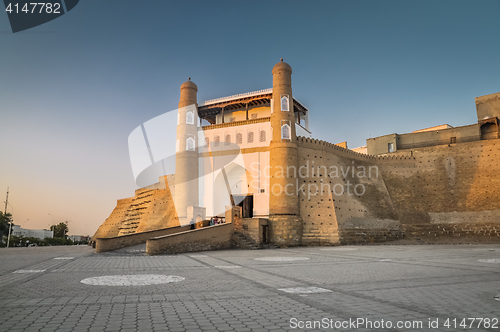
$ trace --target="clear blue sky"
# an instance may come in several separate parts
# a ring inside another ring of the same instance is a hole
[[[347,140],[350,148],[364,145],[366,138],[397,132],[401,133],[445,123],[458,126],[476,122],[474,97],[500,91],[500,1],[435,1],[250,1],[82,0],[72,11],[55,20],[25,32],[11,34],[6,13],[0,14],[0,193],[3,197],[9,185],[15,221],[23,226],[34,228],[47,227],[55,221],[70,220],[70,234],[92,234],[111,212],[119,198],[130,197],[136,188],[129,163],[127,137],[134,128],[152,118],[177,107],[180,84],[190,77],[199,86],[198,101],[272,87],[271,68],[281,57],[292,66],[294,96],[310,109],[310,122],[314,137],[335,143]]]

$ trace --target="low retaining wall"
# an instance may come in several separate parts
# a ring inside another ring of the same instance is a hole
[[[415,243],[426,244],[461,244],[500,243],[500,222],[477,222],[471,223],[462,222],[458,223],[421,223],[403,224],[397,229],[375,229],[371,228],[343,229],[339,230],[341,245],[348,245],[365,244],[387,242],[395,242],[398,244],[411,244]]]
[[[150,231],[130,234],[119,236],[107,238],[100,238],[96,239],[96,244],[95,248],[97,253],[110,251],[115,250],[126,247],[140,244],[145,243],[148,239],[160,236],[168,235],[186,231],[191,229],[191,224],[186,226],[180,226]]]
[[[343,245],[350,245],[365,244],[386,242],[395,241],[403,239],[405,235],[403,231],[396,229],[345,229],[339,230],[340,244]]]
[[[234,225],[231,223],[225,223],[198,229],[190,230],[170,235],[161,236],[148,239],[146,243],[146,253],[149,255],[155,255],[163,253],[170,254],[201,251],[209,250],[226,249],[231,248],[231,238],[234,232]]]
[[[500,243],[500,222],[485,222],[463,223],[421,224],[406,224],[402,226],[407,239],[414,239],[421,243]]]

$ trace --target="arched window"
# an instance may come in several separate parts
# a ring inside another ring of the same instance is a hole
[[[266,132],[265,130],[261,130],[260,133],[260,142],[265,142],[266,140]]]
[[[206,146],[209,146],[210,141],[209,137],[205,137],[205,140]]]
[[[241,145],[242,143],[242,135],[241,133],[237,133],[236,136],[236,144]]]
[[[288,95],[281,95],[281,111],[289,111],[289,99]]]
[[[251,132],[248,132],[247,137],[247,143],[253,143],[254,139],[254,135],[253,131],[249,131]]]
[[[214,138],[214,144],[215,146],[219,146],[220,138],[220,136],[216,135]]]
[[[186,141],[186,150],[189,151],[195,151],[195,142],[194,138],[190,137],[188,137]]]
[[[291,128],[289,124],[286,123],[281,126],[281,139],[291,139]]]
[[[231,141],[231,137],[230,134],[226,134],[225,139],[225,145],[230,145]]]
[[[194,113],[192,111],[188,111],[186,114],[186,123],[189,124],[194,124]]]

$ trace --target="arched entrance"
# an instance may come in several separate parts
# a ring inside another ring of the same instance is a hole
[[[481,125],[481,139],[484,140],[490,139],[494,139],[498,138],[498,125],[495,120],[490,122],[488,122]]]
[[[242,206],[243,210],[243,218],[253,216],[253,193],[250,187],[250,183],[252,182],[252,175],[245,168],[240,165],[235,163],[231,163],[223,169],[217,176],[213,185],[214,190],[213,194],[214,200],[214,214],[218,216],[223,217],[225,213],[225,207],[231,205]]]

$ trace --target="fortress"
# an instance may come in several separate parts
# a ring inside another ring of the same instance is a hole
[[[478,123],[454,128],[448,125],[434,127],[407,134],[394,134],[368,139],[364,154],[347,149],[347,144],[333,144],[311,138],[309,127],[309,110],[292,95],[292,68],[281,60],[272,68],[273,88],[197,103],[197,85],[189,80],[182,84],[177,119],[175,146],[175,174],[157,174],[161,181],[136,190],[134,197],[118,200],[116,208],[93,236],[97,251],[105,251],[147,241],[148,253],[192,251],[232,247],[252,247],[270,244],[278,246],[331,245],[393,241],[412,241],[422,243],[459,242],[500,242],[500,166],[499,141],[500,93],[476,98]],[[207,219],[215,216],[226,217],[226,224],[209,226]],[[165,164],[167,159],[156,158],[150,149],[151,165]]]

